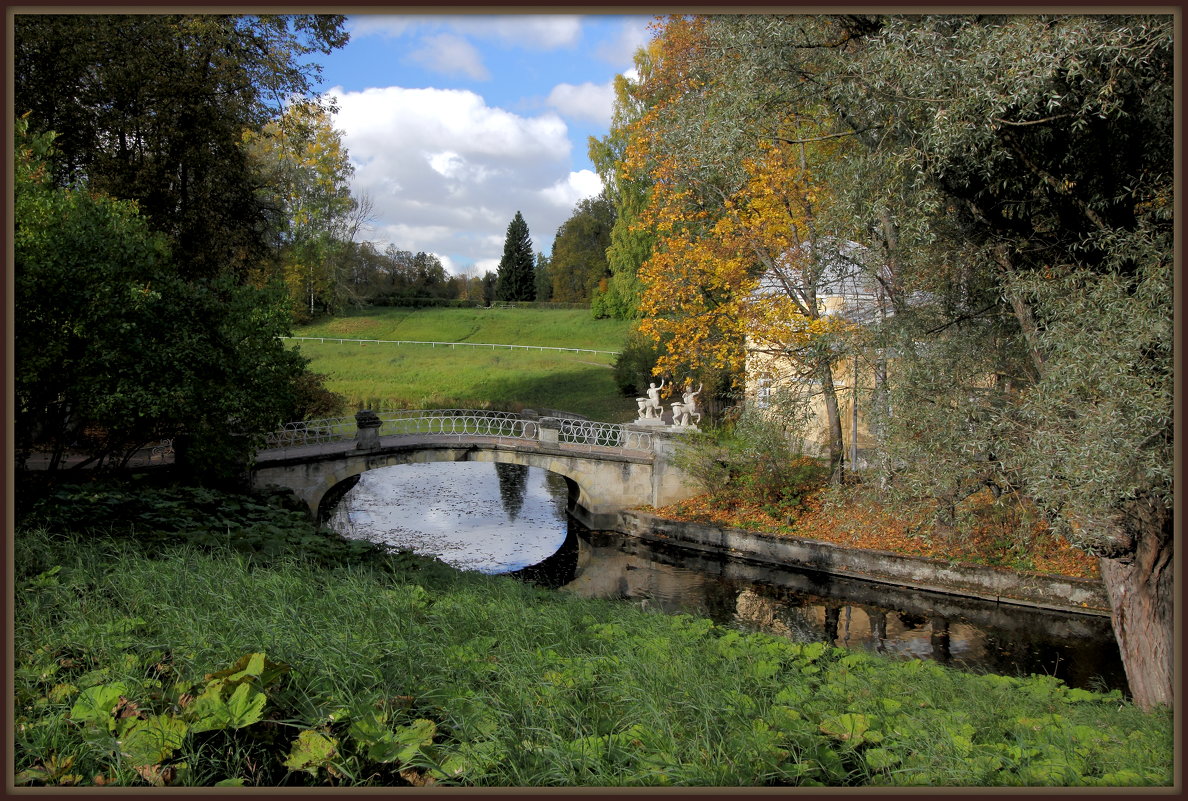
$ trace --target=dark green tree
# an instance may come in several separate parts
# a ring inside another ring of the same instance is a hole
[[[558,230],[553,243],[550,262],[553,301],[586,303],[603,288],[610,275],[606,254],[615,217],[615,210],[606,194],[602,193],[597,197],[581,199],[575,207],[573,214]]]
[[[175,263],[184,278],[209,278],[226,271],[238,280],[268,255],[267,234],[281,226],[280,209],[262,192],[241,141],[245,131],[258,131],[294,98],[311,97],[320,68],[304,58],[346,44],[341,15],[205,15],[17,14],[14,18],[14,106],[18,115],[28,112],[32,131],[59,131],[54,177],[61,186],[84,179],[92,189],[119,199],[135,200],[151,228],[168,236]]]
[[[503,254],[497,269],[497,280],[495,290],[495,299],[503,301],[531,301],[535,299],[534,252],[528,227],[520,211],[517,211],[507,229]]]
[[[198,284],[180,279],[171,261],[166,238],[153,232],[131,202],[113,200],[82,185],[70,188],[54,186],[48,162],[53,134],[28,135],[23,119],[16,131],[14,228],[15,428],[18,463],[33,450],[49,453],[51,470],[58,468],[67,449],[82,453],[90,466],[120,468],[135,450],[159,439],[174,438],[179,460],[196,479],[218,481],[236,478],[261,435],[296,415],[299,395],[308,395],[308,380],[300,389],[306,361],[285,347],[279,337],[291,332],[283,287],[268,292],[235,284],[225,277]]]
[[[551,265],[551,258],[538,251],[536,258],[534,281],[536,301],[547,301],[552,300]]]
[[[482,299],[484,304],[488,306],[497,298],[496,289],[498,281],[498,274],[494,271],[486,271],[481,279],[482,291]]]

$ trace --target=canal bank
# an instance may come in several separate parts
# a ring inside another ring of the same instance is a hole
[[[1098,616],[1109,616],[1109,604],[1103,584],[1097,580],[1014,571],[1010,569],[948,562],[940,559],[905,555],[887,551],[863,549],[801,538],[673,520],[639,510],[623,510],[612,515],[593,515],[576,505],[569,511],[584,525],[592,529],[617,531],[646,541],[661,542],[692,550],[778,566],[797,568],[895,586],[973,598],[995,603]]]

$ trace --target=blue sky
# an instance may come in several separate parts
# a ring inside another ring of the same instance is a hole
[[[352,38],[346,48],[316,58],[323,66],[321,88],[339,107],[335,122],[355,166],[354,195],[366,195],[373,207],[373,223],[361,236],[380,246],[435,253],[452,273],[483,272],[497,267],[509,221],[520,210],[528,224],[535,249],[548,253],[557,228],[570,216],[577,201],[602,189],[587,155],[587,138],[604,136],[609,128],[614,76],[631,71],[634,51],[646,42],[650,17],[599,15],[351,15],[346,22]]]

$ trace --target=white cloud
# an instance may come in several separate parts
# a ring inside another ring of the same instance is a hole
[[[548,104],[556,109],[563,115],[609,126],[611,120],[614,100],[613,84],[609,82],[600,85],[589,82],[578,85],[564,83],[554,86],[547,99]]]
[[[647,28],[652,18],[648,17],[629,17],[622,20],[618,36],[614,39],[605,43],[598,48],[596,55],[603,60],[617,67],[633,64],[635,52],[649,42],[653,34]]]
[[[488,80],[490,75],[483,62],[479,51],[465,39],[449,33],[443,33],[427,37],[423,40],[424,45],[408,55],[409,59],[433,71],[447,75],[462,75],[478,80]]]
[[[453,31],[478,39],[495,40],[539,50],[551,50],[576,44],[581,36],[581,17],[572,15],[536,15],[511,13],[494,15],[459,14],[455,15],[353,15],[349,18],[348,27],[352,35],[358,37],[373,35],[397,37],[410,33],[437,31]]]
[[[374,238],[381,247],[392,244],[403,250],[434,252],[456,271],[470,264],[498,264],[508,224],[517,210],[523,214],[537,250],[549,251],[556,229],[569,217],[576,201],[601,191],[599,177],[588,170],[570,172],[571,143],[566,123],[553,111],[536,116],[522,116],[487,104],[479,95],[465,90],[382,88],[347,93],[338,87],[330,91],[338,107],[334,126],[342,131],[344,144],[357,168],[352,182],[355,195],[369,195],[374,207]]]
[[[595,173],[589,170],[582,170],[577,172],[572,172],[567,176],[540,192],[550,201],[560,207],[564,207],[571,210],[582,199],[595,196],[602,191],[603,187],[600,177]]]
[[[397,37],[423,23],[424,17],[412,15],[359,14],[348,17],[346,27],[353,38],[371,35],[378,35],[390,37]]]
[[[518,45],[537,50],[552,50],[577,44],[581,36],[581,17],[572,15],[501,14],[478,16],[460,16],[450,19],[450,26],[460,32],[482,39],[496,39],[505,43]]]

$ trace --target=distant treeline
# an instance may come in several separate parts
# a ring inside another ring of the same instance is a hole
[[[373,306],[408,308],[471,308],[504,307],[539,309],[582,310],[591,308],[589,303],[562,303],[527,301],[516,301],[512,302],[496,301],[489,303],[482,300],[474,300],[463,298],[444,298],[424,297],[420,298],[400,297],[380,297],[370,301]]]
[[[564,309],[589,309],[589,302],[556,302],[523,300],[497,301],[495,289],[495,273],[491,272],[484,276],[449,275],[436,255],[423,252],[412,253],[390,245],[381,251],[371,242],[351,243],[344,255],[342,304],[337,309],[325,308],[326,312],[340,311],[346,305],[365,305],[418,308],[427,307],[449,307],[470,308],[490,306],[494,303],[508,303],[520,307]]]

